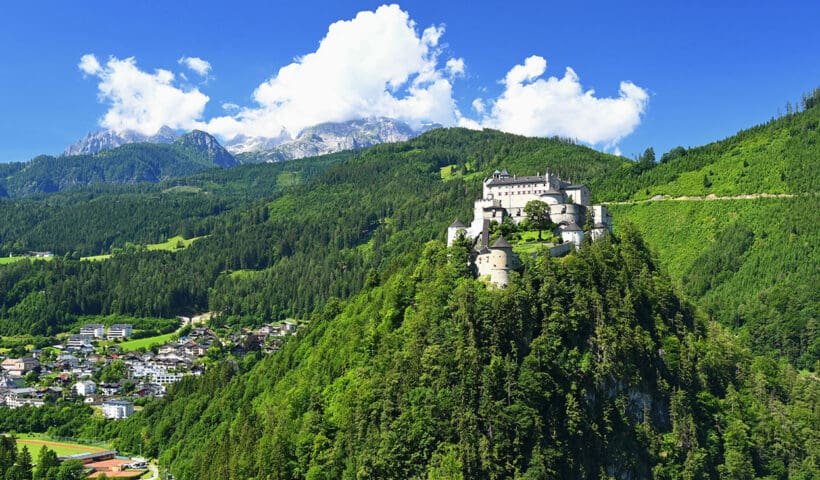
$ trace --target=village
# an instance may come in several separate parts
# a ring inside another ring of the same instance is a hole
[[[24,356],[0,355],[0,408],[38,407],[61,402],[81,402],[95,408],[107,419],[116,420],[127,418],[152,398],[160,398],[165,395],[168,387],[188,376],[201,376],[212,362],[241,358],[250,353],[269,354],[277,351],[288,336],[296,334],[302,326],[293,321],[266,324],[258,328],[215,328],[192,322],[190,317],[179,317],[181,327],[164,343],[150,344],[151,337],[144,340],[146,345],[135,349],[123,348],[135,333],[132,324],[113,324],[107,327],[100,323],[83,324],[77,333],[66,335],[60,343],[47,347],[28,350]]]

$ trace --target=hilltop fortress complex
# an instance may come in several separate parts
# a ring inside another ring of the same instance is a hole
[[[604,205],[591,205],[589,187],[561,180],[559,175],[547,172],[543,175],[519,176],[512,175],[504,168],[483,181],[483,194],[481,199],[475,201],[473,219],[469,226],[456,219],[447,229],[447,246],[452,246],[455,240],[462,235],[472,242],[473,248],[471,258],[480,276],[489,275],[491,283],[503,287],[509,282],[509,271],[518,267],[518,259],[512,251],[512,247],[503,236],[489,245],[491,222],[503,223],[507,218],[517,225],[528,218],[524,208],[530,201],[537,200],[548,205],[550,220],[557,226],[553,232],[563,243],[551,249],[551,255],[560,255],[580,246],[585,234],[596,240],[611,230],[612,222],[611,216]],[[581,228],[585,225],[589,226],[587,233]]]

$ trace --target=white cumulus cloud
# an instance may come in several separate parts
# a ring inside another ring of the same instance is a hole
[[[79,67],[86,74],[95,76],[99,79],[98,94],[100,101],[109,105],[109,109],[100,120],[100,125],[106,128],[119,131],[133,130],[149,135],[154,134],[163,126],[180,129],[190,129],[196,126],[201,117],[209,98],[196,88],[184,90],[174,85],[175,74],[167,70],[158,69],[151,73],[144,72],[137,67],[136,61],[133,57],[122,59],[110,57],[103,67],[93,54],[86,54],[81,59]]]
[[[464,74],[465,70],[465,61],[461,58],[450,58],[446,63],[446,67],[451,77],[459,76]]]
[[[640,123],[649,101],[648,91],[628,81],[621,81],[618,96],[598,97],[593,89],[584,89],[574,69],[568,67],[562,77],[546,76],[547,60],[535,54],[509,69],[502,81],[503,91],[495,98],[479,88],[480,97],[472,101],[471,115],[463,115],[456,104],[453,84],[467,69],[464,58],[445,56],[446,45],[440,42],[446,30],[443,25],[432,25],[420,31],[410,16],[397,5],[384,5],[373,11],[360,11],[354,18],[333,23],[315,51],[299,56],[256,87],[251,96],[252,104],[221,103],[223,114],[207,119],[201,116],[210,97],[188,85],[184,75],[157,68],[152,74],[139,69],[134,58],[119,59],[111,56],[103,66],[93,54],[83,55],[78,65],[83,74],[99,78],[99,99],[110,107],[100,122],[103,127],[119,130],[132,129],[151,134],[164,125],[180,129],[200,128],[229,140],[239,135],[271,138],[297,135],[303,128],[321,123],[382,116],[402,120],[414,127],[430,122],[474,128],[491,128],[528,136],[564,136],[614,151],[619,141],[634,131]],[[183,56],[177,61],[206,79],[211,71],[210,63],[198,57]]]
[[[91,54],[86,54],[81,57],[80,64],[79,62],[78,66],[83,72],[89,75],[95,75],[101,71],[101,66],[95,56]]]
[[[415,126],[425,122],[436,122],[446,125],[454,125],[459,115],[452,94],[451,75],[464,66],[458,60],[442,68],[438,64],[439,51],[436,47],[444,31],[443,26],[431,26],[419,33],[409,15],[397,5],[380,6],[376,11],[362,11],[352,19],[332,23],[316,51],[303,55],[258,86],[252,95],[256,106],[245,108],[233,115],[214,118],[202,127],[228,138],[239,135],[277,137],[283,128],[293,136],[305,127],[328,121],[344,121],[357,118],[380,116],[396,118]]]
[[[555,135],[574,138],[589,144],[613,147],[623,138],[633,132],[640,122],[649,100],[648,92],[629,81],[621,81],[618,98],[596,98],[594,90],[584,90],[575,71],[567,67],[563,78],[551,77],[544,79],[540,77],[546,72],[547,62],[542,56],[530,56],[525,62],[510,69],[503,82],[505,88],[501,95],[492,101],[488,111],[481,119],[481,125],[509,132],[530,136],[550,136]]]
[[[211,69],[211,65],[209,62],[198,57],[183,57],[178,60],[178,63],[187,67],[198,74],[203,77],[207,77]]]

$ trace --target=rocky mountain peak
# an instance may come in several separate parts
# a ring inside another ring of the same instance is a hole
[[[206,132],[199,130],[195,130],[178,138],[174,143],[205,153],[214,164],[224,168],[229,168],[238,165],[237,160],[218,142],[216,138]]]
[[[140,142],[169,144],[174,142],[178,137],[176,131],[167,126],[163,126],[154,135],[146,135],[133,130],[118,131],[114,130],[108,130],[89,133],[79,141],[71,145],[64,150],[63,155],[66,156],[88,154],[94,154],[104,150],[109,150],[130,143],[136,143]]]
[[[243,153],[243,161],[252,162],[276,162],[332,153],[345,150],[354,150],[369,147],[378,144],[405,141],[415,137],[427,130],[441,126],[436,124],[426,125],[421,129],[414,129],[404,122],[394,119],[381,117],[337,122],[327,122],[306,128],[299,133],[295,139],[278,142],[271,147],[254,151],[246,149],[238,150],[233,148],[236,138],[229,143],[227,148],[235,153]],[[241,143],[244,147],[250,144],[261,145],[271,145],[273,139],[251,139],[243,138]]]

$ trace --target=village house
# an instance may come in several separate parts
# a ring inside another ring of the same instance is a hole
[[[40,407],[45,404],[44,400],[36,398],[36,390],[33,388],[17,388],[6,390],[3,394],[2,400],[4,405],[8,408],[14,409],[24,406]]]
[[[97,387],[98,392],[104,396],[108,397],[118,395],[122,390],[122,386],[117,383],[99,383]]]
[[[74,386],[74,390],[77,395],[84,397],[96,393],[96,383],[91,380],[86,380],[77,382]]]
[[[80,332],[81,335],[87,335],[96,338],[100,339],[104,337],[104,324],[93,323],[95,324],[87,324],[81,327]]]
[[[122,400],[107,400],[102,403],[102,409],[104,417],[108,419],[125,419],[131,416],[134,411],[134,406],[133,402]]]
[[[108,340],[119,339],[123,339],[127,338],[131,336],[133,332],[133,328],[131,324],[114,324],[109,327],[106,337]]]
[[[30,357],[24,357],[15,359],[9,358],[4,360],[0,366],[12,377],[20,377],[24,376],[28,373],[37,369],[40,367],[40,363],[37,359]]]

